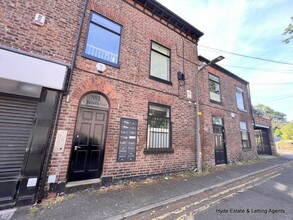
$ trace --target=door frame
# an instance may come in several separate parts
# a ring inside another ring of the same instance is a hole
[[[224,118],[220,116],[218,116],[212,115],[212,122],[213,138],[213,144],[215,159],[215,165],[217,165],[227,164],[228,159],[227,152],[226,142],[225,131],[225,127]],[[222,128],[223,147],[224,151],[225,159],[224,163],[218,164],[217,164],[216,159],[216,151],[215,147],[214,130],[214,126],[218,126]],[[214,123],[213,118],[221,118],[222,124],[223,125],[216,124]]]
[[[102,93],[95,91],[90,91],[81,96],[80,100],[79,101],[78,109],[76,117],[75,125],[73,135],[69,160],[67,174],[67,183],[72,181],[68,181],[69,180],[71,165],[73,157],[72,159],[72,157],[75,145],[75,140],[77,132],[77,127],[80,111],[81,113],[81,109],[87,109],[98,110],[107,112],[107,117],[105,126],[104,143],[104,149],[102,157],[103,157],[103,161],[101,167],[101,177],[103,173],[103,171],[104,163],[107,139],[108,135],[109,118],[110,110],[110,103],[108,97]],[[93,107],[89,106],[81,106],[81,104],[82,100],[91,94],[94,94],[102,96],[107,102],[108,106],[107,110],[106,108]]]

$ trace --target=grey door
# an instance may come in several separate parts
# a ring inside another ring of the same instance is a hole
[[[30,140],[31,135],[35,118],[35,114],[38,102],[35,100],[0,95],[0,204],[14,203],[18,187],[22,176],[22,172],[25,167],[26,155],[29,150]]]

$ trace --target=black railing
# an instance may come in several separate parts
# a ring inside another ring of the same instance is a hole
[[[170,119],[168,118],[148,117],[148,147],[146,148],[150,148],[163,149],[170,148]]]

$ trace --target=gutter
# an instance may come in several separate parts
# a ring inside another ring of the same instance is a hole
[[[37,201],[43,200],[45,192],[45,188],[47,177],[48,168],[51,156],[53,149],[53,143],[56,132],[59,116],[60,114],[63,97],[66,95],[68,95],[72,78],[73,72],[75,66],[78,49],[79,44],[83,25],[87,6],[88,0],[84,0],[82,15],[80,21],[80,23],[75,46],[71,64],[69,68],[69,75],[66,83],[66,87],[64,93],[60,92],[59,94],[57,107],[53,125],[52,124],[52,129],[50,141],[46,154],[45,160],[43,164],[41,176],[41,181],[39,186],[39,190],[37,191],[36,196]]]
[[[82,15],[80,22],[79,28],[78,32],[75,46],[74,51],[74,52],[71,63],[70,68],[69,77],[68,75],[67,85],[63,94],[64,96],[67,95],[68,95],[72,78],[73,72],[75,66],[76,60],[78,49],[78,48],[80,41],[82,29],[84,21],[86,10],[88,2],[88,0],[84,0],[84,5]]]
[[[251,101],[251,96],[249,83],[247,83],[248,98],[249,100],[251,115],[254,127],[255,129],[255,117],[254,119],[253,109]]]

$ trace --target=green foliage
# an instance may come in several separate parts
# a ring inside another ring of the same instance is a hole
[[[39,210],[36,206],[32,206],[29,210],[29,216],[32,217],[36,216],[39,212]]]
[[[285,125],[281,128],[282,134],[281,136],[283,140],[293,140],[293,121],[291,121],[291,122]]]
[[[268,106],[266,106],[262,104],[258,104],[254,106],[254,108],[257,114],[263,115],[268,117],[272,119],[273,121],[278,122],[287,122],[286,116],[288,116],[285,114],[274,110]]]
[[[291,140],[280,140],[282,141],[276,142],[276,146],[279,147],[286,147],[287,149],[291,149],[293,152],[293,141]]]
[[[281,138],[282,134],[282,128],[285,124],[286,126],[286,123],[277,121],[273,121],[272,124],[273,132],[275,137],[277,137]]]
[[[282,129],[280,128],[276,128],[274,131],[274,136],[277,137],[281,138],[283,133],[282,134]]]
[[[293,38],[293,26],[291,22],[286,29],[284,31],[283,35],[287,35],[287,34],[290,36],[282,41],[287,44],[291,41],[289,40],[292,40]],[[291,17],[292,23],[293,21],[293,17]]]

